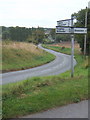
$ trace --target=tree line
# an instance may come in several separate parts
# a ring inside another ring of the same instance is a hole
[[[19,41],[24,42],[22,41],[27,42],[32,42],[36,44],[41,43],[52,43],[52,40],[53,40],[55,42],[60,42],[60,40],[65,41],[70,40],[70,36],[68,35],[57,35],[56,37],[55,28],[41,28],[43,27],[33,28],[35,27],[30,28],[15,26],[17,27],[8,27],[2,26],[2,39],[5,40]],[[46,31],[51,31],[47,34],[45,34]],[[50,37],[53,39],[51,40],[48,38]]]
[[[40,27],[36,28],[31,27],[33,28],[19,27],[20,26],[12,27],[8,27],[2,26],[2,40],[9,40],[7,39],[14,41],[19,41],[24,42],[22,41],[27,42],[32,42],[36,44],[39,44],[37,43],[42,42],[45,36],[44,29]]]

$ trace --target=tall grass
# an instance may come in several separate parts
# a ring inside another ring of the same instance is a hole
[[[18,70],[30,68],[38,66],[49,62],[54,59],[55,59],[55,56],[49,53],[45,52],[45,51],[40,49],[36,46],[33,44],[26,43],[20,42],[3,42],[2,47],[2,71],[4,72]]]

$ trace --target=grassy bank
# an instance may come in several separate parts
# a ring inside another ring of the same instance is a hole
[[[46,77],[34,77],[21,82],[8,84],[7,85],[3,85],[3,118],[7,118],[16,117],[20,116],[37,112],[58,106],[62,106],[70,103],[77,102],[81,101],[82,100],[88,99],[88,67],[90,67],[85,64],[87,64],[87,60],[79,53],[75,53],[75,57],[78,63],[76,67],[75,66],[75,71],[74,78],[71,78],[70,75],[70,71],[68,71],[59,75]]]
[[[33,44],[26,43],[22,42],[3,42],[2,47],[2,71],[5,72],[10,71],[21,70],[34,67],[47,63],[56,58],[55,57],[55,56],[44,51],[40,49],[36,46]]]

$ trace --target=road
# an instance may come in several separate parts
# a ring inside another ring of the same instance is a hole
[[[71,104],[61,107],[51,109],[43,112],[34,114],[21,117],[19,118],[88,118],[88,100],[83,100],[85,101],[82,101],[78,103]]]
[[[56,57],[56,59],[51,62],[47,64],[44,64],[44,65],[33,68],[30,69],[17,71],[13,72],[3,73],[2,76],[2,83],[0,83],[1,84],[5,84],[19,81],[24,80],[30,77],[37,76],[43,76],[56,75],[64,72],[68,70],[70,70],[71,66],[71,56],[69,55],[64,54],[57,52],[56,52],[52,50],[46,49],[41,47],[41,45],[39,45],[39,48],[43,49],[50,53],[54,54]],[[74,58],[74,65],[76,65],[76,61]]]

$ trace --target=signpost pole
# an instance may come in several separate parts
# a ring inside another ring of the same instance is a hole
[[[74,55],[74,35],[72,33],[71,38],[71,77],[75,76],[74,75],[74,65],[73,61]]]
[[[74,75],[74,64],[73,60],[74,56],[74,36],[73,31],[74,33],[73,24],[73,17],[71,17],[72,22],[71,23],[71,77],[75,76]]]

